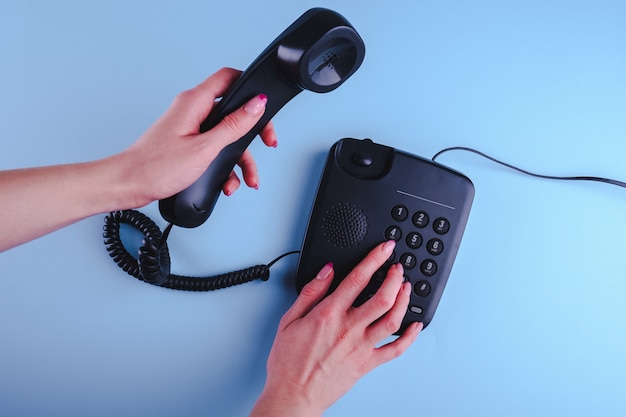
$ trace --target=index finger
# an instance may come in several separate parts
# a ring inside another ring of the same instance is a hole
[[[378,245],[373,249],[367,255],[343,280],[336,289],[329,297],[334,297],[340,299],[343,304],[348,308],[353,304],[357,297],[365,288],[374,274],[390,257],[395,247],[395,240],[390,240]]]
[[[201,124],[208,115],[215,104],[215,100],[223,95],[228,89],[241,75],[241,71],[231,68],[224,68],[220,69],[193,88],[182,92],[176,97],[166,114],[169,118],[188,121],[182,126],[194,126],[191,132],[180,132],[183,134],[197,134]]]

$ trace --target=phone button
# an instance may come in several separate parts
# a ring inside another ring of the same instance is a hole
[[[418,306],[412,305],[409,309],[412,313],[417,314],[421,314],[425,311],[424,310],[423,308]]]
[[[356,164],[362,167],[368,167],[372,165],[374,161],[372,156],[365,152],[357,151],[353,153],[352,157],[352,161]]]
[[[429,283],[426,281],[418,281],[414,286],[414,291],[417,295],[421,297],[425,297],[429,295],[431,291],[431,287]]]

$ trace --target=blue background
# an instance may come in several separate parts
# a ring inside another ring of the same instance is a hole
[[[4,1],[0,5],[0,165],[2,169],[90,160],[122,151],[162,114],[178,92],[191,87],[222,66],[245,68],[274,37],[309,7],[326,6],[347,16],[364,39],[368,50],[362,68],[342,88],[326,95],[302,93],[274,118],[280,142],[276,151],[256,142],[251,146],[260,167],[261,190],[242,189],[230,198],[222,198],[209,222],[194,230],[175,229],[169,239],[175,273],[214,274],[267,261],[300,245],[324,157],[331,144],[343,137],[368,138],[427,158],[448,145],[471,146],[534,171],[559,175],[598,175],[626,180],[626,4],[622,1],[394,1],[367,3],[352,0],[310,2],[112,1]],[[482,416],[623,415],[626,411],[626,271],[624,251],[626,190],[602,184],[554,182],[519,175],[468,153],[443,155],[440,161],[468,175],[477,187],[474,207],[450,280],[433,323],[402,357],[371,372],[327,412],[327,416],[364,415]],[[0,255],[0,414],[10,416],[245,416],[263,387],[266,359],[279,318],[294,300],[295,257],[277,264],[268,283],[257,282],[214,293],[193,294],[156,288],[127,277],[107,256],[101,240],[102,216],[96,216]],[[165,226],[154,204],[142,210]]]

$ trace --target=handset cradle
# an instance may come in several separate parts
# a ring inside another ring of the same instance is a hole
[[[178,226],[192,228],[203,224],[211,214],[224,184],[239,159],[254,138],[277,112],[288,102],[304,89],[322,93],[331,91],[338,87],[360,67],[365,53],[363,41],[348,21],[336,12],[321,8],[315,8],[306,12],[274,40],[244,72],[225,94],[200,127],[201,133],[210,130],[226,116],[257,95],[265,94],[268,98],[264,114],[256,125],[243,137],[223,149],[211,163],[199,179],[188,188],[173,196],[160,201],[159,208],[162,215],[167,221]]]

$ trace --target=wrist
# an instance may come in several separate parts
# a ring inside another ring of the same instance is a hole
[[[148,199],[144,197],[146,185],[142,184],[133,168],[133,160],[125,153],[121,153],[104,159],[93,162],[97,165],[100,172],[100,178],[103,182],[102,187],[102,197],[107,200],[103,203],[107,211],[130,209],[142,207],[152,202]]]
[[[307,400],[292,393],[281,393],[267,389],[266,387],[257,401],[249,417],[321,417],[325,409],[319,409],[308,402]]]

